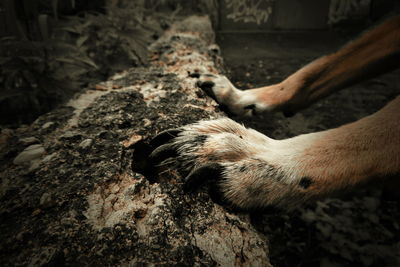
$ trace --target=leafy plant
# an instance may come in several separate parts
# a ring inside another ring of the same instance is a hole
[[[52,22],[54,30],[48,39],[41,41],[33,40],[29,41],[15,37],[2,38],[0,45],[0,100],[2,117],[0,121],[8,123],[17,121],[24,122],[32,120],[36,116],[53,108],[88,83],[104,79],[114,72],[147,63],[147,47],[153,37],[162,31],[160,21],[168,21],[167,16],[156,14],[133,1],[121,7],[110,6],[105,14],[93,12],[82,13],[76,16],[62,17],[55,11],[60,20]]]
[[[21,122],[25,122],[35,118],[39,114],[47,111],[75,92],[84,82],[81,78],[82,75],[97,68],[96,64],[74,46],[55,40],[51,40],[46,42],[23,41],[12,38],[3,38],[0,47],[0,95],[1,111],[5,116],[1,120],[6,123],[15,122],[16,119]]]

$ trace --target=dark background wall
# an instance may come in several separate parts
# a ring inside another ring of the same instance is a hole
[[[389,13],[399,9],[400,5],[400,1],[394,0],[360,0],[356,1],[344,0],[219,0],[219,18],[218,29],[221,31],[263,31],[286,30],[322,30],[337,25],[350,25],[361,24],[379,19]]]

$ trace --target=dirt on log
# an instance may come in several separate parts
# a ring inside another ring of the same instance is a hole
[[[150,47],[150,66],[146,68],[132,68],[114,76],[107,81],[87,90],[67,104],[39,118],[31,125],[13,130],[3,128],[0,138],[0,175],[1,179],[0,228],[0,266],[66,266],[75,265],[108,266],[165,265],[269,266],[267,240],[255,230],[249,222],[248,216],[231,213],[211,200],[205,187],[194,193],[184,194],[182,187],[182,178],[172,170],[163,172],[157,181],[151,184],[146,177],[133,171],[131,166],[143,161],[141,155],[147,153],[141,145],[161,131],[197,121],[222,116],[218,111],[215,103],[195,86],[195,79],[187,75],[194,71],[218,73],[222,68],[209,18],[194,16],[174,24],[163,36]]]

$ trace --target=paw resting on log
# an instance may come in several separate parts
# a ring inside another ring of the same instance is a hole
[[[292,152],[280,141],[274,140],[252,129],[248,129],[241,125],[227,118],[208,121],[202,121],[179,128],[165,131],[161,133],[152,140],[150,144],[154,149],[149,156],[150,163],[154,166],[171,165],[178,170],[184,177],[184,188],[188,191],[196,190],[200,186],[210,180],[214,181],[222,195],[223,200],[241,209],[254,209],[270,207],[291,208],[303,202],[313,195],[309,190],[312,184],[312,179],[301,176],[293,167],[297,164],[290,161]]]

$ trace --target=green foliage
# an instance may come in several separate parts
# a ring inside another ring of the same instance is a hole
[[[160,32],[161,30],[157,22],[153,21],[149,18],[145,19],[146,10],[142,8],[120,8],[114,7],[109,9],[107,15],[93,14],[88,13],[81,17],[71,17],[59,27],[59,31],[68,33],[70,38],[72,37],[75,46],[83,53],[94,60],[100,67],[103,74],[109,74],[108,72],[118,71],[124,68],[145,64],[147,63],[147,46],[153,34]]]
[[[15,117],[22,122],[31,120],[36,116],[51,109],[88,83],[104,79],[114,72],[147,63],[147,47],[153,37],[162,31],[160,23],[166,23],[169,18],[161,15],[153,14],[148,10],[134,3],[130,3],[122,8],[114,7],[107,9],[107,14],[93,13],[85,13],[78,16],[64,17],[52,22],[54,30],[49,39],[42,41],[27,41],[11,37],[3,38],[0,44],[0,110],[2,114],[1,123],[15,122]]]
[[[47,111],[52,108],[69,94],[76,92],[76,90],[82,82],[78,77],[96,67],[94,63],[73,46],[54,40],[46,42],[23,41],[19,41],[12,38],[2,39],[0,46],[0,93],[1,113],[5,116],[1,122],[9,123],[18,121],[23,122],[34,119],[39,114]]]

